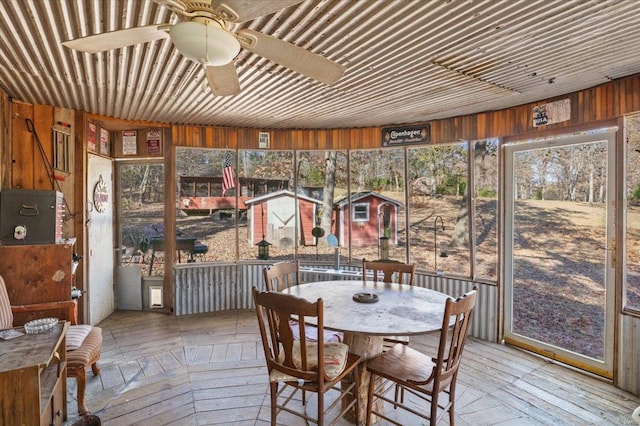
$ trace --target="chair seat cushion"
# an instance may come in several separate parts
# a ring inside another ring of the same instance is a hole
[[[341,343],[324,343],[324,363],[326,376],[330,379],[337,377],[345,369],[348,358],[348,353],[349,349],[348,345]],[[317,343],[307,343],[307,367],[310,372],[317,369],[318,362],[317,355]],[[289,381],[297,381],[297,377],[292,377],[274,369],[270,374],[270,382]],[[296,341],[293,348],[293,356],[296,367],[301,368],[300,342]],[[283,362],[285,353],[281,353],[278,361]]]
[[[85,339],[88,335],[93,327],[90,325],[74,325],[69,327],[66,337],[66,346],[68,351],[76,350],[81,346]]]
[[[67,362],[69,367],[72,368],[76,366],[86,366],[98,360],[100,354],[102,342],[102,330],[98,327],[91,327],[91,330],[82,343],[80,347],[74,350],[68,350],[67,355]]]
[[[324,343],[339,343],[343,341],[343,333],[335,331],[329,330],[324,330]],[[312,342],[318,342],[318,331],[316,327],[311,326],[307,325],[305,328],[305,334],[307,341]],[[295,341],[296,340],[300,340],[300,333],[298,328],[297,321],[293,320],[290,322]]]

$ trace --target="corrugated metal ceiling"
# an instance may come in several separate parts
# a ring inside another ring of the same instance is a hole
[[[492,1],[428,0],[305,0],[281,11],[237,25],[235,29],[251,28],[323,55],[347,68],[343,78],[330,87],[276,64],[244,49],[234,58],[242,91],[236,96],[214,96],[209,90],[203,67],[182,57],[169,38],[95,54],[83,53],[61,46],[63,41],[93,34],[132,27],[177,22],[176,15],[166,7],[149,0],[1,0],[0,5],[0,81],[6,92],[16,100],[65,107],[118,118],[184,124],[263,128],[334,128],[371,126],[417,122],[501,108],[560,95],[640,72],[640,16],[636,0],[617,1],[517,0]]]

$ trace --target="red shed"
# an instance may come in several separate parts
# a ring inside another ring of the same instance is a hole
[[[315,245],[316,241],[312,234],[312,230],[315,225],[315,219],[318,209],[323,205],[321,201],[302,195],[297,195],[298,205],[298,215],[296,219],[295,198],[294,192],[283,190],[244,201],[248,208],[249,234],[249,242],[254,245],[264,238],[273,245],[283,247],[292,247],[295,240],[295,228],[297,223],[300,228],[300,245]]]
[[[347,246],[348,230],[351,225],[352,247],[378,246],[379,238],[386,236],[391,244],[398,244],[398,231],[397,227],[398,209],[404,204],[374,191],[353,193],[350,198],[351,212],[349,208],[349,201],[347,197],[337,201],[334,206],[337,216],[335,233],[338,238],[340,246]]]

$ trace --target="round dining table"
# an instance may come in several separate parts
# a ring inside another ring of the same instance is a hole
[[[324,305],[324,328],[344,332],[344,342],[349,345],[351,352],[360,355],[364,363],[383,352],[383,336],[391,336],[425,334],[442,328],[445,301],[451,297],[441,292],[412,285],[356,280],[335,280],[304,283],[282,291],[313,302],[321,297]],[[357,424],[363,424],[366,417],[366,406],[369,378],[366,368],[361,368],[360,386],[357,393],[359,406],[358,413],[351,413],[347,419]]]

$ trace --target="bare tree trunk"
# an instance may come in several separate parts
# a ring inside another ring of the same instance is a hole
[[[591,168],[590,166],[589,181],[588,204],[592,204],[594,201],[594,170],[593,165]]]
[[[150,172],[150,166],[146,165],[144,170],[143,177],[140,184],[139,189],[140,196],[139,201],[141,205],[143,202],[144,193],[146,192],[146,188],[149,180]]]
[[[462,199],[458,212],[458,216],[456,222],[449,245],[451,247],[467,247],[469,244],[469,231],[467,201],[467,191]]]
[[[333,204],[335,185],[336,161],[337,155],[337,151],[327,151],[325,154],[325,163],[326,161],[325,175],[323,191],[323,202],[321,216],[320,226],[324,231],[324,236],[319,241],[319,246],[326,246],[327,242],[326,238],[332,231],[333,208]]]

